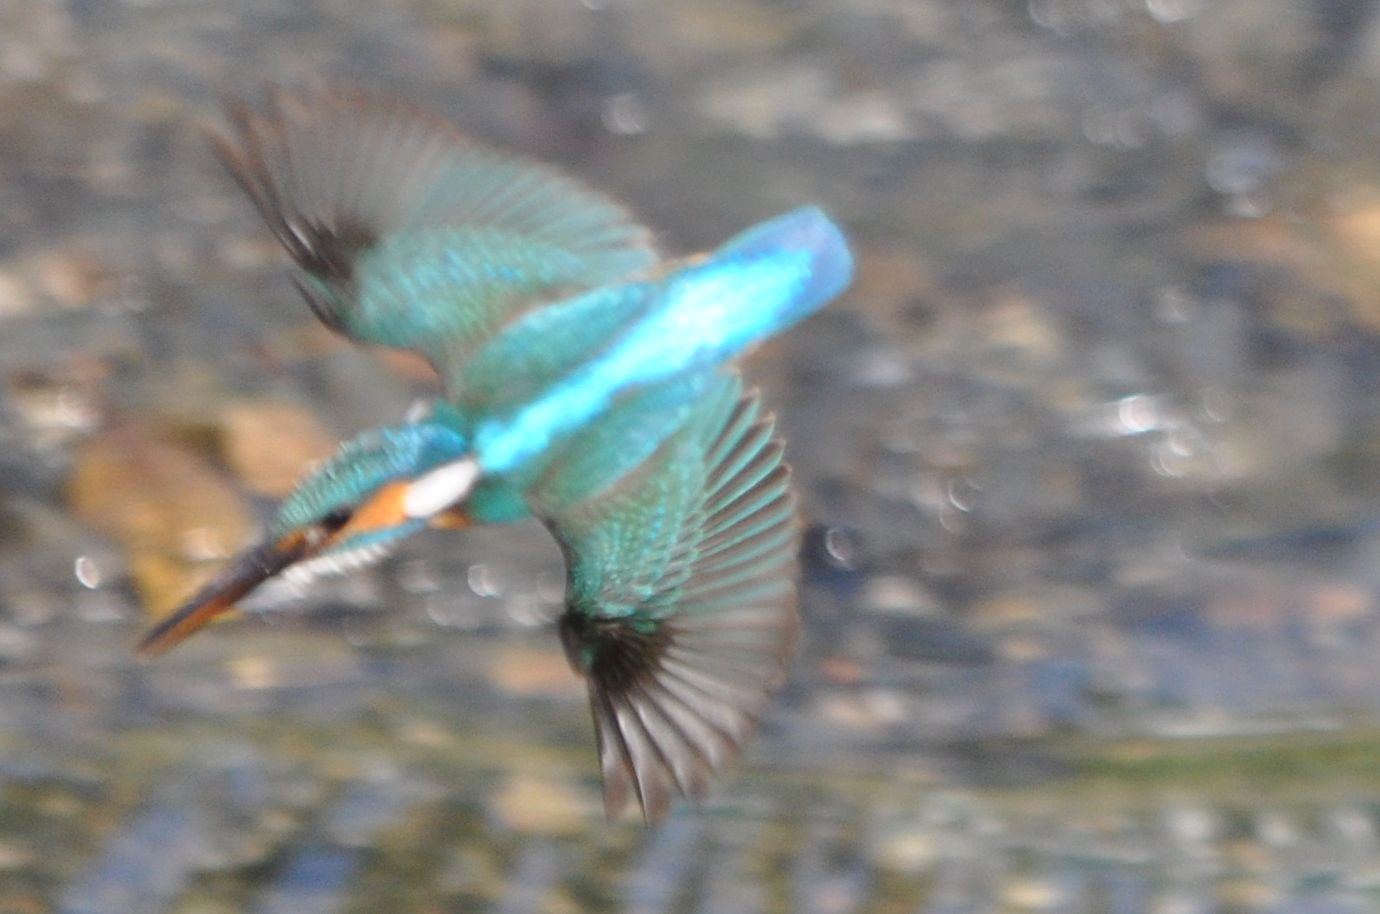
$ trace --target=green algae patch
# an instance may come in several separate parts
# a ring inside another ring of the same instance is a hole
[[[1190,740],[1130,740],[1102,745],[1071,744],[1057,751],[1068,767],[1067,776],[1052,787],[1062,794],[1075,795],[1108,791],[1191,792],[1219,799],[1311,799],[1380,788],[1380,730],[1355,730],[1321,734],[1273,734],[1257,737],[1231,737]]]

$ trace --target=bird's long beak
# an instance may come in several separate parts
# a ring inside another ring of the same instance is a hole
[[[294,532],[277,540],[261,544],[242,553],[210,582],[174,612],[166,617],[147,632],[138,645],[138,653],[146,658],[160,655],[182,641],[220,615],[234,608],[236,602],[267,580],[320,548],[301,532]]]
[[[236,602],[273,576],[352,537],[419,521],[442,527],[468,527],[469,518],[459,503],[479,479],[479,468],[473,459],[467,458],[444,464],[414,479],[389,483],[376,489],[370,497],[335,523],[320,522],[291,532],[246,551],[179,608],[148,631],[136,649],[141,656],[150,657],[162,654],[235,606]]]
[[[155,657],[167,651],[221,615],[234,609],[237,602],[264,582],[297,563],[311,558],[345,537],[392,525],[402,520],[401,498],[406,486],[396,484],[383,487],[368,501],[364,503],[340,526],[328,529],[315,525],[295,530],[273,541],[263,543],[240,554],[210,582],[177,609],[147,632],[137,647],[138,654],[144,657]]]

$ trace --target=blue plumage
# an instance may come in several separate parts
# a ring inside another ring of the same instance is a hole
[[[561,547],[567,566],[566,606],[559,630],[572,666],[587,682],[609,815],[633,799],[649,819],[665,814],[675,794],[697,798],[738,753],[783,673],[798,630],[793,573],[797,537],[788,472],[773,422],[731,364],[750,348],[813,313],[848,286],[854,262],[840,230],[819,208],[803,207],[748,229],[704,257],[661,262],[648,234],[622,207],[550,169],[483,149],[429,116],[362,93],[326,91],[277,96],[267,115],[232,107],[233,136],[215,138],[217,152],[299,268],[294,280],[316,316],[358,342],[416,350],[436,366],[446,393],[422,421],[365,432],[307,477],[281,507],[264,544],[249,550],[145,637],[142,649],[156,653],[180,641],[271,576],[342,571],[379,558],[397,541],[429,525],[462,526],[537,517]]]
[[[488,419],[475,429],[475,451],[481,465],[492,473],[510,473],[603,410],[626,390],[715,365],[738,356],[747,348],[805,318],[839,293],[852,278],[852,257],[839,229],[817,208],[805,207],[753,228],[725,244],[704,263],[685,267],[661,279],[597,292],[559,307],[573,311],[619,308],[631,319],[596,353],[518,409]]]
[[[422,472],[465,456],[470,448],[458,425],[433,417],[404,425],[380,427],[366,432],[349,442],[301,483],[280,506],[270,532],[280,536],[336,510],[352,508],[381,485],[402,475]]]

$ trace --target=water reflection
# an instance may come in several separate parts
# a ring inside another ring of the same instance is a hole
[[[0,910],[908,910],[1364,910],[1374,899],[1379,551],[1379,178],[1374,161],[1376,4],[1302,4],[1273,0],[1078,0],[695,4],[391,2],[369,6],[0,3],[0,654]],[[283,280],[276,253],[217,172],[196,130],[222,92],[321,73],[384,86],[448,113],[486,139],[556,161],[631,202],[673,250],[690,250],[801,200],[819,200],[851,227],[863,268],[851,297],[754,359],[750,371],[778,403],[810,524],[803,561],[804,654],[738,778],[657,832],[602,823],[586,710],[547,623],[559,601],[560,558],[536,529],[424,540],[384,568],[311,591],[266,593],[250,621],[225,627],[156,666],[136,666],[128,651],[141,615],[167,607],[263,523],[265,496],[340,436],[398,417],[429,390],[425,369],[352,351],[315,328]]]

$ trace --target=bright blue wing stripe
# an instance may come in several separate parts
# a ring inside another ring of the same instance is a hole
[[[475,434],[475,449],[481,463],[489,473],[508,473],[610,406],[612,398],[627,390],[726,361],[814,312],[842,290],[852,278],[852,256],[838,227],[818,208],[805,207],[757,226],[729,241],[706,262],[682,270],[658,282],[637,284],[633,289],[652,303],[644,316],[596,358],[576,369],[520,410],[482,422]]]

